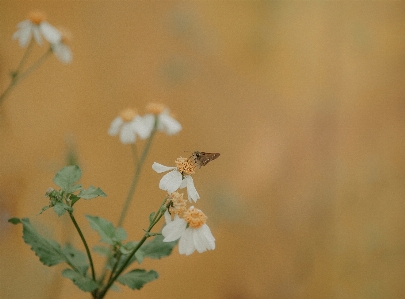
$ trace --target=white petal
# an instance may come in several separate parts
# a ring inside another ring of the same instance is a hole
[[[194,245],[193,238],[193,232],[191,228],[187,228],[183,234],[182,235],[179,242],[179,253],[188,255],[192,254],[195,250],[196,249]]]
[[[54,44],[52,47],[52,49],[57,59],[63,63],[66,64],[70,63],[72,60],[72,53],[69,46],[65,45],[66,44],[59,42],[61,43]]]
[[[174,241],[180,238],[186,229],[187,225],[187,223],[184,219],[180,218],[176,215],[174,220],[169,222],[165,226],[162,230],[162,235],[165,237],[163,241],[165,242],[169,242]]]
[[[152,166],[152,169],[158,173],[160,173],[176,169],[178,167],[171,167],[165,166],[159,163],[155,162],[154,162]]]
[[[39,29],[42,34],[47,41],[52,44],[55,44],[61,41],[62,36],[60,32],[54,27],[47,22],[45,21],[44,21],[39,24]]]
[[[171,194],[172,193],[178,189],[180,185],[182,180],[182,176],[180,172],[176,170],[173,170],[163,176],[159,183],[159,188],[166,191]]]
[[[123,123],[124,122],[122,118],[120,117],[116,117],[112,122],[108,131],[108,133],[110,136],[114,136],[118,134],[120,130],[121,126]]]
[[[30,21],[26,20],[21,22],[16,26],[19,28],[14,34],[13,33],[12,39],[17,39],[21,48],[27,46],[30,41],[32,37],[32,24]]]
[[[165,113],[163,113],[159,115],[159,130],[161,130],[168,134],[168,135],[172,135],[178,133],[180,130],[181,132],[182,127],[180,123],[169,115]]]
[[[153,129],[155,121],[155,116],[152,114],[147,114],[142,117],[142,120],[145,127],[145,131],[149,137]]]
[[[124,123],[121,128],[120,135],[120,139],[123,144],[129,144],[134,143],[136,139],[136,135],[134,131],[133,131],[131,127],[128,123]]]
[[[198,252],[201,253],[207,250],[211,250],[215,249],[215,239],[212,234],[209,228],[205,223],[203,226],[197,229],[194,229],[193,236],[194,244]]]
[[[42,38],[38,25],[33,25],[32,28],[32,33],[34,38],[38,45],[42,45]]]
[[[145,139],[149,137],[151,132],[145,124],[142,117],[138,116],[136,116],[131,123],[134,130],[142,139]]]
[[[196,202],[200,197],[194,185],[192,177],[190,175],[186,175],[184,180],[182,180],[186,182],[188,196],[188,200],[191,202],[192,201]],[[184,184],[185,183],[181,184],[184,185]]]

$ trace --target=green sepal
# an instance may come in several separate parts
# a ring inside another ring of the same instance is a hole
[[[154,280],[158,278],[158,274],[156,271],[152,270],[148,271],[141,269],[135,269],[117,278],[117,281],[122,284],[127,286],[133,290],[136,289],[141,289],[145,284]]]
[[[82,274],[71,269],[66,269],[62,271],[62,275],[67,278],[71,279],[76,286],[78,287],[83,291],[87,292],[91,292],[95,290],[98,286],[96,282],[89,277]]]
[[[66,261],[65,257],[60,245],[54,240],[45,238],[41,236],[30,222],[28,218],[21,218],[23,219],[15,218],[11,218],[8,222],[15,224],[21,223],[23,226],[23,239],[26,244],[31,246],[31,250],[35,252],[41,262],[45,265],[49,266],[53,266]]]
[[[100,196],[104,197],[108,196],[99,188],[96,188],[92,186],[91,185],[88,189],[82,190],[80,192],[78,196],[81,198],[86,199],[91,199]]]
[[[154,216],[155,216],[155,212],[152,212],[149,216],[149,220],[150,224],[152,224]]]
[[[81,178],[82,174],[81,169],[76,165],[71,165],[63,168],[55,175],[54,180],[53,178],[55,184],[57,185],[67,193],[72,193],[80,189],[81,189],[81,185],[74,185],[74,183],[78,181]]]

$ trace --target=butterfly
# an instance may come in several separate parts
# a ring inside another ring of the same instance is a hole
[[[210,153],[195,151],[190,157],[189,159],[193,160],[193,162],[199,166],[200,169],[202,167],[200,166],[204,166],[207,164],[211,161],[214,160],[220,156],[220,153]]]

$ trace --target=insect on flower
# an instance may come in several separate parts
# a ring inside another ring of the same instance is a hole
[[[193,161],[193,162],[201,168],[201,166],[204,166],[210,162],[210,161],[214,160],[220,156],[220,153],[211,153],[195,151],[190,157],[189,160]]]

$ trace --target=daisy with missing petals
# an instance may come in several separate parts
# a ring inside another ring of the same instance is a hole
[[[161,104],[154,103],[150,103],[146,108],[147,112],[143,117],[145,124],[151,133],[153,129],[155,124],[155,118],[157,122],[157,130],[164,132],[169,135],[177,134],[182,128],[181,124],[175,119],[171,116],[167,107]]]
[[[159,188],[166,191],[170,194],[179,189],[187,187],[188,198],[191,203],[191,199],[195,202],[200,198],[198,193],[194,185],[191,175],[195,173],[195,169],[197,166],[191,159],[185,158],[180,157],[175,160],[176,166],[174,167],[165,166],[161,164],[154,162],[151,168],[158,173],[169,171],[168,173],[163,176],[159,183]]]
[[[61,33],[55,28],[46,21],[45,22],[46,17],[43,13],[38,11],[34,11],[28,15],[28,19],[21,22],[17,25],[18,29],[13,35],[12,39],[17,39],[21,47],[27,46],[33,36],[36,42],[40,45],[42,45],[42,37],[51,44],[55,44],[59,42],[61,38]]]
[[[136,135],[139,135],[143,140],[149,136],[146,128],[143,122],[141,117],[137,114],[136,110],[128,108],[121,113],[120,116],[116,117],[111,124],[109,129],[108,134],[112,136],[119,134],[120,140],[123,144],[128,144],[135,143],[136,139]]]
[[[162,235],[164,236],[164,242],[170,242],[179,239],[179,254],[191,255],[196,250],[200,253],[204,252],[207,250],[215,250],[215,239],[206,223],[207,216],[200,210],[196,209],[192,206],[183,214],[183,217],[179,217],[179,215],[175,215],[172,221],[171,216],[166,210],[165,215],[166,224],[162,231]]]

